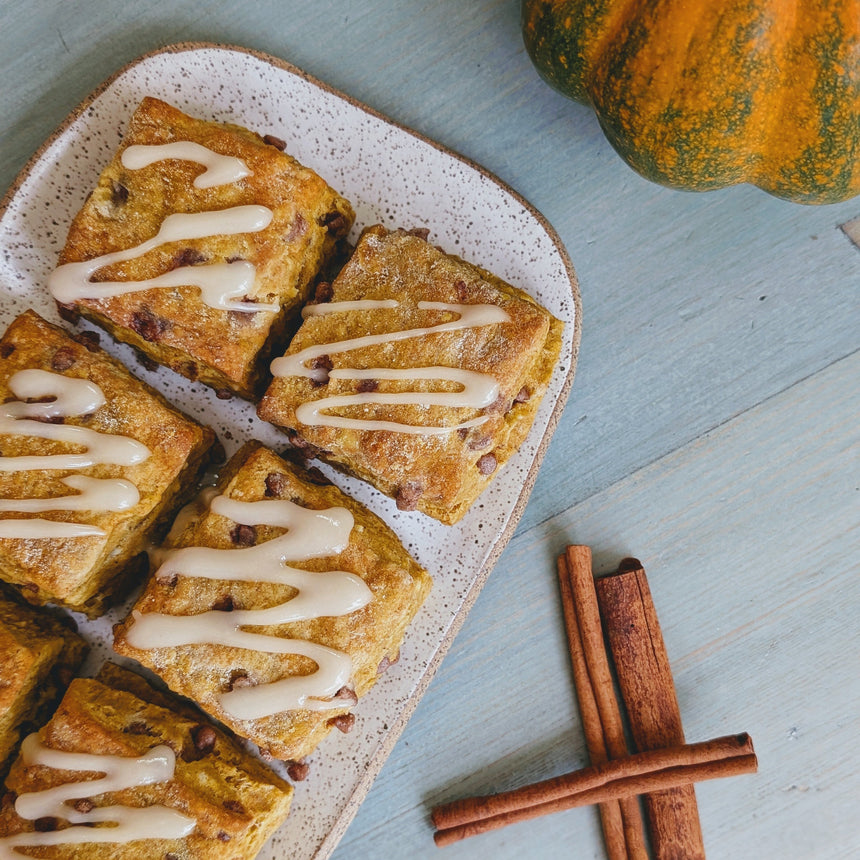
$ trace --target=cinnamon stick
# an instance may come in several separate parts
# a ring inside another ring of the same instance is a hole
[[[454,801],[436,808],[431,817],[436,828],[442,829],[566,797],[570,797],[618,782],[623,782],[625,787],[642,778],[648,778],[653,783],[654,775],[669,770],[675,770],[722,761],[754,754],[751,738],[745,733],[675,747],[633,754],[621,759],[611,760],[513,790],[497,794]]]
[[[438,808],[433,813],[434,823],[439,829],[433,838],[440,847],[465,838],[520,821],[571,808],[633,797],[637,795],[689,783],[756,771],[757,764],[750,737],[743,734],[700,743],[635,754],[623,759],[608,762],[501,794],[458,801]]]
[[[588,753],[592,764],[598,765],[608,760],[601,722],[584,655],[565,555],[558,558],[558,571],[562,605],[575,685]],[[598,808],[605,845],[609,860],[627,860],[627,851],[620,805],[616,799],[599,804]]]
[[[659,623],[644,570],[637,559],[625,559],[616,574],[600,578],[595,583],[597,597],[633,741],[638,751],[653,750],[684,743],[684,735],[674,683]],[[647,793],[643,798],[654,860],[704,860],[705,854],[694,786],[685,785]]]
[[[591,566],[591,550],[588,546],[571,545],[558,563],[563,608],[587,748],[593,764],[599,764],[609,759],[626,757],[627,751],[621,715],[615,695],[613,681],[605,649]],[[638,801],[635,797],[625,797],[602,806],[600,813],[607,853],[611,860],[647,860],[643,823]]]

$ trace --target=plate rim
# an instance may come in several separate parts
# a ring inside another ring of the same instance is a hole
[[[571,293],[573,312],[573,327],[568,367],[544,430],[537,444],[523,484],[504,527],[490,548],[485,560],[472,580],[462,602],[445,631],[412,692],[367,761],[367,766],[313,856],[314,860],[323,860],[331,854],[343,836],[451,646],[491,573],[518,526],[531,494],[547,450],[563,414],[575,376],[581,339],[582,305],[579,282],[568,252],[555,229],[545,216],[522,195],[495,174],[477,162],[390,117],[319,79],[288,61],[263,51],[228,43],[189,40],[170,44],[146,52],[132,59],[103,81],[72,109],[25,163],[0,200],[0,222],[23,185],[40,162],[44,154],[99,97],[132,69],[151,58],[163,55],[214,50],[247,55],[298,77],[386,124],[400,130],[472,169],[497,186],[521,206],[546,233],[562,262]]]

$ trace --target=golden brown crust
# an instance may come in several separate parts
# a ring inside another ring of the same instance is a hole
[[[176,752],[175,776],[169,781],[89,797],[97,807],[115,804],[137,806],[164,805],[196,819],[198,825],[182,840],[152,839],[121,844],[116,843],[73,845],[28,849],[28,856],[65,860],[85,856],[91,860],[176,856],[190,860],[251,860],[287,815],[293,789],[219,729],[150,701],[142,679],[121,682],[122,673],[109,676],[117,685],[111,686],[98,679],[76,679],[70,686],[54,717],[38,734],[42,743],[50,749],[122,756],[139,756],[164,743]],[[37,791],[69,781],[69,773],[18,761],[13,766],[5,785],[14,794]],[[7,835],[34,830],[34,822],[20,819],[8,800],[0,809],[0,832]],[[200,731],[205,725],[206,743],[202,745]],[[125,688],[134,688],[142,697]]]
[[[12,398],[8,379],[19,370],[34,368],[92,381],[102,389],[107,403],[90,416],[66,418],[65,423],[85,426],[100,432],[129,436],[145,444],[151,452],[149,458],[134,466],[95,465],[83,470],[0,472],[0,498],[54,497],[70,493],[60,479],[74,473],[100,478],[124,478],[137,486],[141,499],[132,509],[122,512],[75,512],[53,511],[42,514],[8,513],[3,518],[38,518],[89,523],[104,530],[107,536],[60,539],[0,538],[0,577],[17,588],[30,603],[54,602],[95,617],[122,590],[123,576],[133,572],[148,541],[193,488],[198,474],[207,462],[216,439],[214,433],[171,407],[160,394],[131,375],[120,363],[91,343],[78,343],[61,328],[48,323],[31,310],[14,320],[0,342],[0,399]],[[19,435],[0,435],[0,450],[4,456],[57,453],[76,450],[72,445]]]
[[[480,268],[444,253],[413,234],[375,226],[364,231],[353,255],[332,285],[331,302],[365,299],[396,299],[401,305],[395,310],[317,315],[306,318],[286,353],[290,356],[307,347],[367,335],[433,325],[445,319],[443,312],[417,309],[418,301],[499,305],[509,314],[510,322],[428,335],[329,355],[332,368],[419,367],[442,365],[492,374],[501,387],[498,400],[483,411],[407,405],[353,406],[333,411],[337,415],[420,424],[454,425],[482,415],[490,416],[482,425],[437,436],[301,424],[295,413],[300,404],[361,390],[355,380],[339,379],[320,386],[304,376],[274,378],[258,409],[259,417],[295,432],[294,441],[305,451],[367,481],[408,509],[414,507],[448,524],[458,521],[527,435],[560,353],[562,324],[526,294]],[[405,390],[385,381],[378,382],[378,391]]]
[[[380,664],[396,657],[405,630],[431,588],[428,574],[412,559],[385,523],[333,485],[311,483],[319,479],[255,443],[248,443],[222,471],[219,492],[244,502],[281,498],[315,510],[338,506],[349,508],[355,521],[348,548],[338,556],[289,564],[311,570],[337,569],[355,573],[365,581],[374,596],[370,604],[350,614],[253,629],[282,637],[307,639],[345,651],[353,661],[352,687],[359,698],[374,685]],[[297,655],[267,654],[217,645],[200,645],[142,651],[131,646],[125,636],[133,621],[129,618],[115,630],[115,650],[148,666],[174,690],[195,700],[209,713],[277,758],[297,761],[310,753],[332,728],[334,718],[348,714],[352,703],[345,699],[343,707],[320,712],[300,710],[248,721],[236,720],[223,710],[218,699],[239,677],[252,683],[267,683],[295,674],[305,674],[314,670],[313,662]],[[272,583],[232,582],[179,576],[175,584],[151,580],[134,608],[139,611],[191,615],[207,611],[229,598],[232,606],[255,610],[284,602],[296,593],[291,587]],[[205,509],[192,514],[168,546],[205,546],[225,549],[236,548],[235,523]],[[258,544],[282,534],[284,529],[258,525],[253,538]]]
[[[2,666],[0,674],[0,781],[2,779],[23,733],[34,730],[44,724],[86,655],[88,647],[84,639],[73,630],[71,624],[50,613],[25,605],[10,595],[0,592],[0,651]]]
[[[157,276],[178,266],[247,260],[257,267],[253,300],[281,305],[281,313],[225,311],[204,304],[196,287],[147,290],[113,298],[80,300],[65,309],[81,314],[107,329],[116,339],[132,344],[153,360],[212,387],[229,389],[252,399],[263,383],[267,353],[275,339],[282,337],[289,319],[306,298],[312,282],[349,230],[355,217],[349,202],[332,190],[319,176],[258,135],[237,126],[194,119],[158,99],[145,98],[135,113],[120,148],[100,177],[98,185],[72,223],[60,263],[85,261],[109,252],[131,248],[156,235],[164,218],[173,213],[193,213],[251,204],[263,205],[274,211],[270,225],[260,232],[169,242],[135,260],[101,269],[93,280],[139,280]],[[190,161],[168,160],[134,171],[121,166],[121,152],[131,144],[161,144],[180,140],[196,142],[221,154],[242,158],[253,175],[233,183],[200,190],[191,185],[203,166]]]

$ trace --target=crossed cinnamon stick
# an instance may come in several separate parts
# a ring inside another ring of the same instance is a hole
[[[561,595],[574,675],[591,767],[500,794],[455,801],[433,810],[436,844],[441,846],[509,824],[572,807],[598,804],[609,860],[647,859],[646,839],[637,794],[643,797],[653,855],[657,860],[682,857],[686,860],[705,860],[693,782],[756,771],[757,764],[751,740],[746,733],[694,744],[685,744],[674,684],[650,591],[641,564],[633,558],[624,561],[616,574],[594,581],[591,570],[591,553],[588,547],[571,545],[559,560]],[[605,629],[632,736],[639,752],[628,755],[619,703],[615,696],[612,672],[604,644]]]

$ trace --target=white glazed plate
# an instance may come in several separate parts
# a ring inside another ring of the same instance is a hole
[[[313,169],[353,203],[357,214],[355,233],[368,224],[429,228],[431,241],[526,290],[565,323],[563,354],[528,439],[459,525],[446,527],[419,513],[404,513],[367,485],[326,470],[340,486],[384,518],[435,579],[432,594],[407,633],[400,660],[356,707],[356,726],[347,736],[334,731],[311,758],[309,781],[298,784],[290,818],[262,850],[260,858],[322,859],[333,852],[517,524],[572,383],[580,328],[579,292],[569,257],[551,226],[527,202],[482,168],[387,119],[280,60],[240,48],[188,42],[147,55],[124,68],[78,107],[27,164],[0,206],[0,323],[3,329],[21,312],[30,307],[51,321],[60,321],[46,287],[71,221],[119,143],[131,113],[145,95],[157,96],[196,117],[233,122],[286,140],[288,152]],[[217,400],[214,392],[163,369],[144,371],[130,350],[102,334],[102,344],[172,402],[216,430],[229,455],[251,437],[282,450],[287,441],[281,432],[257,419],[251,403]],[[111,626],[126,613],[122,607],[93,622],[79,617],[81,629],[94,647],[85,672],[111,656]]]

